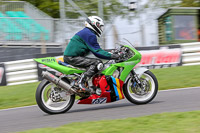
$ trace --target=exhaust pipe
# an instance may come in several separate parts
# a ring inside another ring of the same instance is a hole
[[[56,76],[52,74],[47,71],[43,71],[42,74],[43,77],[49,81],[53,83],[59,87],[64,89],[71,93],[73,93],[73,94],[77,92],[73,90],[71,85],[70,85],[57,77]]]

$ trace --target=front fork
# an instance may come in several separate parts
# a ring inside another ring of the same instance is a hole
[[[136,71],[132,70],[131,73],[134,78],[133,77],[133,82],[136,83],[134,81],[135,80],[137,84],[138,84],[141,89],[143,86],[141,82],[139,77],[138,76],[135,72]],[[134,83],[134,86],[136,85]]]

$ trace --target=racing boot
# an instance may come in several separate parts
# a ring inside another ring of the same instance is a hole
[[[94,75],[96,71],[94,70],[97,68],[93,65],[91,65],[87,71],[81,75],[81,78],[79,82],[79,86],[81,89],[81,91],[90,93],[91,91],[89,88],[85,86],[85,83]]]
[[[86,76],[85,73],[84,74],[83,73],[79,82],[79,88],[81,88],[81,92],[86,92],[90,93],[91,91],[88,87],[87,88],[85,84],[88,80],[90,78]]]

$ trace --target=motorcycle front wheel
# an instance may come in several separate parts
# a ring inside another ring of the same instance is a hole
[[[75,99],[75,95],[71,95],[65,90],[61,88],[59,88],[54,84],[45,79],[43,80],[42,80],[38,87],[36,91],[36,101],[40,109],[45,112],[49,114],[55,114],[64,113],[70,109],[74,103]]]
[[[158,82],[155,76],[152,72],[148,71],[147,71],[143,73],[140,78],[141,85],[138,85],[134,77],[130,77],[127,81],[123,88],[123,91],[126,98],[131,102],[135,104],[145,104],[150,102],[154,99],[157,94],[158,88]],[[141,86],[142,84],[142,88]]]

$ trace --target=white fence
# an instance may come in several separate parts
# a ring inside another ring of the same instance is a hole
[[[37,66],[36,62],[32,59],[28,59],[26,60],[22,60],[7,62],[4,63],[6,70],[7,85],[14,85],[28,83],[34,82],[38,81]],[[200,42],[195,42],[197,43],[190,43],[180,44],[182,47],[182,60],[183,66],[192,65],[200,65]]]

